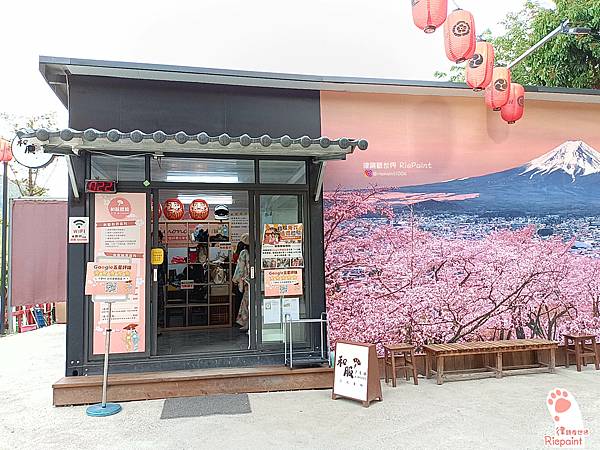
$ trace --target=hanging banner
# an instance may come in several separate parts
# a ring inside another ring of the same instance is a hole
[[[264,275],[265,297],[274,297],[290,295],[303,295],[302,274],[302,269],[278,269],[276,270],[265,270]]]
[[[97,264],[131,265],[131,281],[127,300],[113,304],[111,325],[112,335],[110,353],[145,352],[145,286],[146,264],[145,258],[146,250],[146,193],[119,193],[117,194],[95,194],[95,216],[94,220],[95,238],[95,246],[94,259]],[[104,335],[108,320],[108,304],[95,302],[94,310],[93,354],[104,354]],[[111,289],[116,287],[112,284]]]
[[[262,269],[281,269],[299,267],[303,267],[304,265],[302,246],[303,246],[303,224],[265,224],[263,232],[261,250],[261,265]]]

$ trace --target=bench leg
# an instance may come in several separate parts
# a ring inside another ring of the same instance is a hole
[[[426,379],[431,379],[431,374],[432,376],[431,369],[431,354],[428,352],[426,352],[425,359],[425,371]]]
[[[502,367],[503,363],[502,358],[502,352],[498,352],[496,355],[496,366],[497,370],[496,374],[496,378],[500,379],[501,377],[502,379]]]
[[[387,384],[389,379],[388,374],[388,352],[387,348],[384,348],[384,371],[385,383]]]
[[[411,360],[412,372],[415,386],[416,385],[418,385],[418,377],[415,359],[414,352],[414,350],[411,350]],[[596,360],[597,361],[598,361],[597,357]]]
[[[392,375],[391,373],[392,381],[392,386],[395,387],[396,387],[396,356],[394,352],[392,350],[391,353],[391,361]]]
[[[437,359],[436,363],[437,375],[437,384],[439,385],[443,384],[444,361],[444,356],[438,356]]]
[[[582,360],[581,353],[581,346],[579,342],[575,341],[575,355],[577,370],[579,372],[581,372],[582,368],[581,361]]]
[[[554,348],[550,348],[550,353],[549,372],[551,373],[555,373],[556,359],[556,349]]]

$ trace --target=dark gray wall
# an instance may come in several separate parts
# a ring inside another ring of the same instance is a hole
[[[293,137],[307,136],[320,137],[320,91],[263,88],[140,80],[118,79],[113,78],[73,76],[69,78],[70,96],[70,126],[77,129],[94,128],[103,131],[115,128],[125,132],[139,129],[145,132],[152,132],[158,129],[171,133],[182,131],[190,133],[206,132],[212,135],[224,133],[236,136],[246,133],[256,137],[265,134],[278,137],[287,134]]]
[[[287,134],[293,137],[307,136],[320,137],[320,92],[316,91],[212,85],[80,76],[71,76],[69,80],[69,126],[80,130],[92,127],[104,131],[114,128],[127,132],[137,129],[147,132],[162,130],[168,133],[183,131],[190,133],[206,132],[211,135],[226,133],[236,136],[246,133],[256,137],[265,134],[278,137]],[[82,375],[100,370],[99,362],[87,362],[88,348],[87,325],[89,321],[84,293],[85,262],[90,249],[80,246],[69,246],[67,359],[66,376]],[[324,273],[322,201],[311,200],[309,209],[311,217],[307,222],[312,237],[311,298],[313,314],[316,318],[325,307],[324,290]],[[194,368],[199,361],[170,361],[142,360],[132,361],[128,363],[113,358],[112,371],[167,370],[179,367]],[[78,201],[69,192],[69,216],[84,216],[90,214],[90,206],[84,194]],[[84,156],[74,160],[77,182],[82,193],[88,165]],[[310,163],[309,178],[312,197],[318,171],[316,165]]]

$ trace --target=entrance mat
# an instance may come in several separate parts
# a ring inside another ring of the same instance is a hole
[[[252,412],[250,405],[248,394],[231,394],[226,395],[220,395],[174,398],[166,398],[160,419],[166,419],[190,417],[197,417],[215,415],[230,415],[247,414]]]

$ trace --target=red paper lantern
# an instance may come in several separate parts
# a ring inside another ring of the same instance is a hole
[[[480,91],[486,88],[491,82],[493,74],[495,54],[494,49],[491,43],[482,41],[476,43],[475,53],[466,65],[466,82],[474,91]]]
[[[446,55],[452,61],[458,64],[463,62],[472,57],[475,52],[476,44],[476,36],[474,19],[471,13],[461,9],[457,9],[449,15],[444,25],[444,34]]]
[[[209,215],[209,205],[205,200],[201,199],[195,199],[189,206],[189,212],[191,219],[196,220],[206,220]]]
[[[178,199],[176,198],[166,199],[164,206],[164,214],[167,219],[172,220],[179,220],[183,218],[185,212],[183,203]]]
[[[0,139],[0,161],[3,162],[8,162],[12,160],[13,158],[11,146],[10,142],[4,139]]]
[[[447,14],[447,0],[412,0],[412,10],[413,20],[416,26],[421,29],[426,33],[432,33],[445,22]]]
[[[511,80],[510,70],[505,67],[495,67],[493,71],[492,82],[487,87],[485,93],[485,99],[487,106],[495,111],[499,111],[509,100]]]
[[[514,124],[518,120],[522,118],[524,111],[524,106],[525,90],[523,86],[517,83],[511,83],[509,100],[506,105],[502,106],[501,111],[501,117],[510,124]]]

